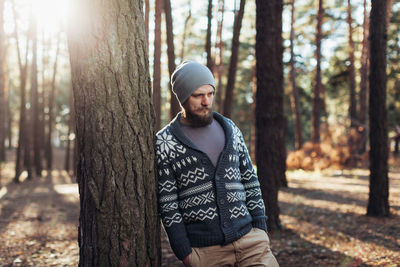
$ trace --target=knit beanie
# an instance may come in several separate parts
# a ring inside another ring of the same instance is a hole
[[[215,89],[214,77],[208,67],[193,61],[185,61],[179,65],[171,76],[171,81],[172,89],[181,104],[181,105],[190,97],[193,92],[203,85],[209,84]]]

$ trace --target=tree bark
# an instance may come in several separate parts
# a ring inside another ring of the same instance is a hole
[[[51,84],[51,88],[48,105],[49,109],[48,129],[47,142],[46,148],[48,156],[47,157],[47,170],[50,171],[52,170],[53,161],[52,140],[52,136],[54,120],[54,101],[56,90],[56,79],[57,69],[58,59],[60,47],[60,35],[59,33],[57,39],[57,43],[56,54],[53,69],[53,74]]]
[[[78,238],[80,250],[79,266],[161,266],[160,257],[160,226],[157,211],[156,181],[154,167],[154,117],[151,96],[149,89],[151,85],[143,13],[143,1],[114,0],[105,1],[75,0],[75,19],[69,29],[69,47],[76,116],[78,151],[79,159],[77,176],[80,196],[80,217]]]
[[[149,50],[149,26],[150,10],[150,0],[145,0],[145,26],[146,38],[147,50]]]
[[[235,14],[234,25],[234,30],[232,40],[231,56],[228,74],[228,80],[225,92],[224,109],[224,116],[230,118],[232,114],[232,110],[234,99],[234,90],[236,74],[238,59],[239,45],[239,41],[240,33],[244,12],[245,4],[246,0],[240,0],[240,6],[239,11]]]
[[[367,2],[368,1],[364,0],[363,5],[364,12],[363,14],[364,18],[363,25],[363,38],[362,43],[361,62],[360,77],[361,75],[360,88],[359,100],[360,106],[359,118],[360,125],[358,128],[360,138],[359,147],[359,153],[364,153],[366,149],[367,137],[367,125],[368,91],[368,87],[369,53],[369,43],[368,39],[369,31],[369,23],[367,7]]]
[[[295,61],[294,46],[295,32],[294,28],[295,16],[294,17],[295,11],[295,0],[291,0],[291,20],[290,43],[290,52],[291,56],[290,61],[290,83],[292,88],[291,101],[291,105],[294,118],[295,126],[295,146],[297,150],[301,149],[303,143],[302,132],[302,126],[300,114],[300,108],[299,91],[296,82],[296,76]]]
[[[171,4],[170,0],[164,0],[164,10],[166,19],[167,37],[167,45],[168,63],[168,67],[170,76],[172,75],[176,67],[175,60],[175,50],[174,46],[173,27],[173,22],[171,8]],[[180,110],[180,105],[178,100],[175,95],[172,91],[172,86],[169,82],[169,90],[171,97],[171,102],[170,117],[171,119],[175,117],[176,115]]]
[[[208,17],[207,28],[206,41],[205,46],[205,50],[207,57],[207,67],[211,70],[209,71],[213,72],[214,63],[213,62],[211,52],[211,46],[212,46],[211,42],[212,22],[212,16],[213,2],[212,0],[208,0],[207,19]]]
[[[388,136],[386,102],[386,56],[387,34],[387,0],[372,0],[372,5],[370,19],[370,47],[371,51],[370,58],[370,74],[369,78],[370,86],[369,111],[370,127],[370,176],[369,197],[367,211],[367,215],[372,216],[389,216],[390,212],[389,205],[388,158]]]
[[[0,163],[6,160],[5,146],[6,132],[6,112],[7,112],[6,83],[5,77],[6,75],[5,71],[6,57],[5,39],[4,26],[4,0],[0,0]]]
[[[322,31],[323,15],[324,11],[323,6],[323,0],[319,0],[318,3],[317,24],[316,45],[316,55],[315,53],[317,64],[316,69],[314,90],[313,91],[313,105],[311,137],[313,144],[320,144],[320,126],[322,106],[321,91],[322,91],[321,70],[321,51]]]
[[[153,100],[156,118],[156,123],[155,128],[157,132],[161,127],[161,20],[163,8],[163,0],[155,0],[155,20],[154,43],[154,52],[153,75]]]
[[[256,132],[257,140],[256,151],[257,173],[260,181],[262,193],[268,218],[267,223],[270,230],[280,229],[281,227],[279,216],[278,195],[279,186],[285,175],[285,147],[284,143],[283,90],[283,66],[282,15],[283,4],[281,0],[272,0],[268,1],[260,0],[256,0],[256,69],[257,81],[256,104]]]
[[[31,78],[30,100],[31,108],[31,113],[32,115],[30,124],[31,128],[30,128],[33,141],[33,150],[35,170],[37,176],[41,176],[42,168],[42,161],[41,163],[42,155],[41,134],[41,130],[40,128],[41,124],[39,118],[39,101],[37,71],[37,23],[35,19],[33,19],[32,36],[32,55]]]

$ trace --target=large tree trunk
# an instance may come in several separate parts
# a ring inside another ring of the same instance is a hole
[[[282,0],[272,0],[268,1],[260,0],[256,0],[256,61],[257,88],[256,97],[256,132],[257,140],[256,151],[257,173],[260,180],[261,188],[268,218],[267,222],[269,230],[280,229],[280,225],[278,199],[278,192],[279,186],[285,175],[285,157],[283,104],[283,63],[282,58],[283,54],[282,33],[282,13],[283,5]]]
[[[51,84],[51,89],[50,93],[48,106],[49,108],[48,113],[49,111],[48,128],[47,143],[46,147],[47,153],[47,170],[50,171],[52,170],[53,155],[52,146],[52,136],[54,120],[54,102],[56,87],[56,82],[57,66],[60,47],[60,33],[57,38],[57,42],[56,55],[53,68],[53,74]]]
[[[225,92],[224,106],[224,110],[223,114],[227,117],[231,117],[233,104],[234,100],[234,90],[236,75],[237,65],[238,61],[239,43],[240,32],[244,13],[245,4],[246,0],[240,0],[240,6],[239,11],[236,11],[234,22],[234,30],[232,40],[231,55],[229,68],[228,75],[228,80]]]
[[[214,66],[211,53],[211,46],[212,46],[211,42],[212,22],[212,16],[213,2],[212,0],[208,0],[207,18],[208,18],[207,28],[206,41],[205,46],[205,50],[207,57],[207,67],[211,70],[209,71],[213,72],[213,68]]]
[[[106,1],[75,0],[74,23],[69,30],[69,47],[76,116],[79,163],[77,176],[80,196],[80,217],[79,228],[80,266],[160,266],[160,226],[157,211],[156,181],[154,167],[154,113],[149,88],[151,84],[149,73],[148,53],[146,42],[142,1],[115,0]]]
[[[5,72],[6,54],[5,44],[4,21],[3,17],[4,13],[4,0],[0,0],[0,163],[6,160],[5,146],[6,130],[6,116],[7,108],[6,85],[5,76],[6,76]]]
[[[370,177],[369,198],[367,210],[367,215],[372,216],[388,216],[390,213],[389,207],[388,160],[388,137],[386,103],[386,48],[387,40],[386,36],[387,30],[387,0],[372,0],[370,31],[370,47],[371,51],[370,58],[370,76],[369,80],[370,84],[369,112],[370,124]]]
[[[18,29],[17,16],[15,6],[12,1],[13,19],[15,25],[14,34],[16,40],[17,48],[18,63],[20,75],[20,109],[19,128],[17,150],[16,154],[15,173],[14,182],[19,183],[19,179],[21,172],[22,174],[23,166],[22,160],[24,155],[24,162],[26,166],[28,174],[28,179],[32,178],[32,172],[30,156],[30,141],[28,137],[27,131],[28,123],[27,117],[26,106],[26,87],[27,71],[28,61],[29,41],[29,37],[27,37],[25,48],[25,64],[22,63],[22,57],[19,44],[20,42],[18,33]]]
[[[323,15],[324,11],[323,6],[323,0],[319,0],[318,3],[317,23],[316,46],[316,59],[317,63],[315,77],[315,83],[313,93],[313,105],[312,120],[311,139],[314,144],[320,144],[320,126],[322,106],[321,91],[322,91],[321,70],[321,51],[322,31]]]
[[[163,8],[163,0],[155,0],[155,19],[154,42],[154,51],[153,74],[153,100],[156,118],[155,128],[157,132],[161,127],[161,20]]]
[[[146,40],[147,48],[149,51],[149,26],[150,10],[150,0],[145,0],[145,24]]]
[[[41,176],[42,168],[42,154],[41,156],[42,148],[41,131],[40,127],[41,125],[39,117],[39,104],[38,83],[37,74],[38,76],[37,67],[37,23],[34,19],[33,23],[32,32],[33,41],[32,46],[32,56],[31,77],[30,101],[32,114],[31,119],[31,124],[30,133],[33,139],[33,150],[35,170],[37,176]]]
[[[223,112],[223,97],[222,99],[223,93],[222,79],[223,75],[223,63],[224,43],[222,37],[223,23],[224,19],[225,7],[225,0],[219,0],[219,4],[218,12],[219,14],[218,19],[216,43],[216,51],[218,51],[218,53],[216,53],[216,74],[217,78],[216,99],[216,103],[218,111],[221,113]]]
[[[294,27],[295,15],[294,17],[295,11],[295,0],[291,0],[291,20],[290,43],[290,52],[291,56],[290,61],[290,83],[292,88],[291,101],[291,105],[294,118],[295,126],[295,145],[296,149],[301,149],[303,143],[302,132],[302,125],[300,115],[300,108],[299,91],[296,82],[295,56],[294,51],[294,44],[295,34]]]
[[[360,105],[359,118],[360,126],[358,127],[360,139],[359,142],[359,153],[364,153],[366,149],[367,137],[367,123],[368,91],[368,87],[369,53],[369,43],[368,39],[369,31],[369,23],[367,7],[367,0],[364,0],[363,7],[364,11],[363,32],[362,48],[361,57],[361,65],[360,74],[361,78],[360,85],[359,101]]]
[[[174,71],[176,67],[175,62],[175,53],[173,33],[173,24],[171,8],[171,4],[170,0],[164,0],[164,10],[166,19],[167,37],[167,46],[168,62],[168,66],[170,77]],[[172,87],[170,83],[169,84],[169,89],[171,96],[171,104],[170,115],[171,119],[175,117],[178,112],[180,111],[180,107],[179,102],[175,95],[172,91]]]

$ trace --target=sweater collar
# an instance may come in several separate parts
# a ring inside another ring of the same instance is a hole
[[[173,120],[171,121],[170,125],[172,134],[180,141],[186,145],[190,147],[198,150],[197,146],[188,138],[186,136],[183,132],[181,128],[180,122],[180,118],[183,112],[179,112]],[[223,129],[225,134],[225,147],[227,147],[232,141],[232,126],[231,126],[226,118],[220,114],[214,111],[213,112],[213,117],[219,122]]]

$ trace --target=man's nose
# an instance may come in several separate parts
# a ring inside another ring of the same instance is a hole
[[[207,106],[211,105],[212,99],[212,97],[211,97],[207,95],[203,97],[202,100],[202,105]]]

